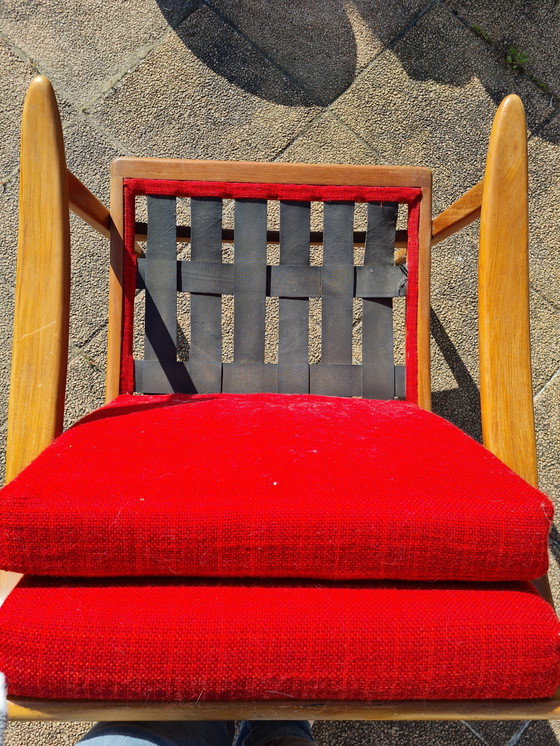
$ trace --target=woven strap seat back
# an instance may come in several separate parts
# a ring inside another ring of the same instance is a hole
[[[414,400],[403,366],[394,364],[393,298],[405,296],[416,279],[414,271],[417,248],[417,190],[411,189],[142,180],[125,179],[125,301],[121,391],[149,393],[269,392],[390,399],[403,398]],[[177,293],[190,293],[190,329],[187,360],[178,360]],[[144,359],[132,358],[134,293],[145,289]],[[408,262],[399,265],[394,262],[398,203],[409,210]],[[267,298],[277,298],[277,360],[265,362]],[[135,217],[136,196],[147,195],[147,243],[145,256],[137,257],[133,240],[140,226]],[[225,361],[222,312],[224,296],[233,296],[233,360]],[[310,298],[320,303],[320,358],[312,360],[310,333]],[[177,198],[188,198],[190,227],[177,226]],[[361,234],[355,230],[355,207],[358,202],[366,203],[367,227]],[[406,348],[415,348],[415,314],[406,311]],[[311,232],[311,203],[322,203],[322,231]],[[233,199],[233,231],[223,230],[224,200]],[[188,259],[178,259],[177,240],[191,240]],[[278,264],[267,264],[267,244],[278,243]],[[233,260],[224,261],[223,241],[233,243]],[[271,211],[279,215],[279,231],[268,230]],[[361,360],[352,359],[361,330]],[[361,320],[356,321],[355,299],[362,299]],[[311,245],[321,243],[319,265]],[[407,351],[407,364],[415,365],[415,356]]]

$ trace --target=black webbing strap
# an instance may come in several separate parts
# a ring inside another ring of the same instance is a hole
[[[324,232],[322,290],[322,352],[321,359],[323,363],[341,365],[352,364],[352,315],[354,283],[353,234],[354,202],[324,202]],[[312,385],[310,393],[314,393]]]
[[[205,287],[205,280],[211,276],[212,270],[223,267],[221,234],[222,226],[222,200],[218,198],[191,198],[191,259],[191,269],[198,268],[198,274],[193,273],[193,288],[198,286],[200,290],[191,291],[191,333],[189,359],[191,366],[191,373],[196,377],[197,389],[200,393],[221,391],[222,328],[221,324],[222,302],[220,291],[210,286]]]
[[[151,196],[147,198],[148,222],[146,267],[146,276],[145,280],[146,296],[144,359],[154,361],[175,361],[177,356],[177,309],[176,280],[176,201],[173,197]]]
[[[364,266],[354,266],[354,204],[350,202],[324,202],[323,266],[310,266],[310,202],[280,201],[280,265],[266,265],[267,201],[243,198],[235,200],[235,263],[222,263],[222,200],[218,198],[191,198],[191,260],[177,262],[176,241],[175,197],[148,197],[148,244],[146,258],[138,259],[138,287],[146,289],[145,360],[135,362],[136,389],[148,393],[260,392],[305,393],[387,399],[404,395],[404,368],[394,365],[392,297],[406,294],[406,276],[402,269],[394,265],[397,203],[369,203]],[[191,292],[190,347],[188,362],[177,362],[177,291]],[[278,364],[264,364],[266,296],[278,297]],[[320,364],[309,365],[309,298],[322,297],[322,353]],[[222,295],[234,295],[234,362],[222,364]],[[363,298],[362,335],[362,365],[352,365],[353,297]]]
[[[320,273],[309,274],[310,266],[310,216],[311,206],[309,202],[280,201],[280,266],[273,268],[281,270],[277,274],[279,282],[273,283],[271,278],[271,294],[273,290],[279,294],[278,363],[278,392],[283,393],[309,393],[309,361],[308,357],[309,331],[309,294],[302,292],[304,288],[297,288],[299,278],[314,277],[321,281]],[[294,291],[299,294],[294,296]]]
[[[203,294],[234,295],[234,263],[217,264],[200,261],[178,260],[177,265],[177,291]],[[271,297],[307,299],[321,297],[322,277],[322,266],[280,265],[266,266],[266,295]],[[383,279],[369,267],[357,266],[353,268],[354,274],[355,298],[372,297],[397,297],[405,294],[406,280],[401,267],[393,267],[398,271]],[[138,289],[145,289],[145,258],[138,258]],[[336,274],[337,268],[332,266],[331,274]],[[341,269],[346,274],[346,267]]]
[[[235,254],[234,271],[234,361],[241,363],[264,363],[265,327],[266,274],[266,246],[267,204],[266,200],[239,199],[235,201],[234,229],[235,233],[234,250]]]
[[[374,296],[363,298],[362,333],[362,395],[367,398],[391,399],[395,394],[394,350],[392,298]],[[382,289],[394,288],[395,279],[403,276],[398,267],[394,266],[394,252],[398,204],[394,203],[370,203],[367,210],[368,214],[364,260],[364,268]]]

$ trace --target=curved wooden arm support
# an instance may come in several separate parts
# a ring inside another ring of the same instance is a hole
[[[441,241],[457,232],[471,223],[475,220],[480,217],[484,180],[481,180],[435,218],[432,225],[432,238],[431,243],[432,247],[436,245]]]
[[[528,259],[528,181],[526,124],[522,101],[515,95],[509,95],[501,104],[496,113],[489,144],[480,222],[479,295],[480,384],[483,440],[486,447],[529,483],[537,485],[537,474],[530,349]]]
[[[110,234],[110,215],[109,211],[84,185],[69,169],[67,173],[68,181],[69,209],[86,222],[105,237],[109,238]]]
[[[528,175],[526,121],[522,102],[518,96],[510,95],[503,100],[496,113],[490,139],[484,183],[480,222],[479,275],[479,333],[481,414],[484,445],[521,477],[534,486],[538,484],[531,364],[529,311],[528,222]],[[553,603],[548,578],[544,576],[534,583],[545,600]]]
[[[60,118],[52,86],[46,78],[39,76],[31,83],[24,103],[21,137],[20,204],[14,329],[11,380],[8,414],[7,481],[12,479],[62,431],[68,348],[70,277],[70,249],[68,183]]]

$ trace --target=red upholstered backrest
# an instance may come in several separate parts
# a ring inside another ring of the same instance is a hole
[[[121,392],[167,393],[256,392],[303,393],[417,401],[418,378],[416,329],[417,325],[419,188],[184,181],[126,178],[124,182],[124,322],[121,367]],[[406,379],[393,357],[392,298],[406,293]],[[190,332],[188,361],[177,361],[176,291],[190,293]],[[279,297],[278,352],[277,363],[265,362],[265,297]],[[177,261],[176,234],[176,198],[189,198],[191,217],[189,261]],[[146,318],[144,360],[133,360],[134,299],[137,288],[146,289]],[[323,203],[324,217],[322,266],[310,264],[310,204]],[[309,363],[309,298],[322,297],[321,360]],[[267,207],[280,202],[280,265],[267,265]],[[222,212],[224,199],[235,199],[234,263],[222,261]],[[394,265],[397,202],[408,207],[407,267]],[[221,309],[223,295],[233,295],[234,323],[233,362],[224,362]],[[354,203],[367,203],[368,227],[364,234],[364,264],[354,265]],[[148,196],[147,257],[136,257],[136,196]],[[362,362],[357,364],[352,355],[353,298],[362,298]]]

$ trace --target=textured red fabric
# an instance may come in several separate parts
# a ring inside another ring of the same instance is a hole
[[[134,248],[135,230],[135,197],[141,195],[162,195],[182,197],[214,196],[224,198],[249,198],[275,200],[332,201],[343,200],[356,202],[379,201],[394,201],[409,205],[407,260],[408,265],[406,327],[406,400],[414,403],[418,402],[417,340],[418,266],[418,236],[421,189],[408,187],[374,187],[355,185],[338,186],[333,185],[277,184],[159,180],[149,179],[125,179],[124,184],[124,242],[123,279],[124,283],[123,334],[120,386],[121,393],[134,393],[134,364],[132,352],[133,339],[134,299],[136,284],[136,256]]]
[[[547,536],[553,512],[549,499],[515,475],[484,448],[445,420],[407,403],[278,394],[122,396],[68,430],[0,493],[0,568],[37,574],[97,576],[136,575],[180,575],[230,577],[400,578],[414,580],[525,580],[541,576],[547,569]]]
[[[329,201],[351,201],[356,202],[379,201],[389,201],[405,203],[413,203],[421,194],[421,189],[413,187],[383,187],[356,185],[320,185],[273,183],[229,182],[189,181],[145,179],[135,179],[129,178],[124,180],[125,189],[135,196],[152,194],[182,197],[202,197],[213,196],[232,199],[242,198],[276,200]]]
[[[324,699],[347,700],[538,698],[552,695],[560,682],[560,625],[551,607],[523,584],[503,588],[387,587],[363,584],[343,587],[310,585],[183,584],[179,581],[104,584],[66,581],[58,588],[49,580],[26,579],[9,597],[0,611],[0,669],[5,672],[10,695],[30,697],[160,701]]]

